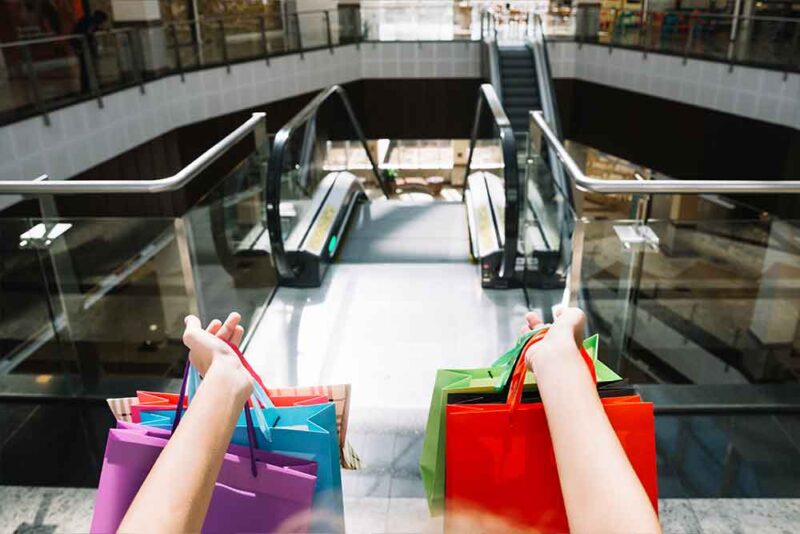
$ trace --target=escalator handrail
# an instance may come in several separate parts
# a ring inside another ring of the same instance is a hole
[[[549,145],[553,148],[576,187],[584,191],[603,194],[664,194],[743,193],[767,194],[782,193],[800,193],[800,180],[697,180],[693,179],[631,180],[611,179],[607,180],[585,175],[558,138],[540,111],[530,111],[530,120],[545,137]]]
[[[554,131],[559,139],[563,139],[563,133],[561,127],[552,75],[550,69],[549,55],[541,18],[538,14],[534,16],[529,45],[533,53],[542,110],[544,114],[553,126]],[[563,168],[558,163],[557,155],[553,149],[549,153],[552,173],[556,183],[573,211],[575,207],[573,192],[567,181]]]
[[[519,177],[515,136],[509,119],[505,112],[494,88],[491,84],[485,83],[481,85],[476,106],[476,111],[470,141],[470,147],[464,179],[463,189],[465,193],[471,171],[471,164],[481,119],[484,103],[487,105],[500,138],[503,157],[504,169],[505,208],[504,221],[505,238],[503,249],[503,256],[498,275],[501,279],[510,280],[513,276],[516,258],[519,218]],[[501,225],[496,221],[498,227]]]
[[[293,279],[296,275],[288,261],[285,250],[280,215],[280,196],[284,159],[289,141],[294,131],[315,116],[320,107],[330,98],[337,94],[366,153],[377,181],[385,197],[388,198],[388,191],[382,179],[378,168],[371,154],[361,126],[354,113],[344,88],[339,85],[333,85],[323,90],[281,128],[275,136],[268,167],[266,188],[267,222],[273,257],[279,273],[284,278]]]

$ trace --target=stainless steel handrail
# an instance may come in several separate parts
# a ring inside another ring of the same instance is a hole
[[[158,193],[172,191],[181,188],[220,157],[230,148],[254,130],[265,118],[265,112],[255,112],[249,119],[178,172],[170,177],[152,180],[61,180],[57,181],[35,180],[0,180],[0,194],[30,194],[34,195],[120,193]]]
[[[578,188],[585,191],[606,194],[688,194],[711,193],[756,193],[760,194],[783,193],[800,193],[800,181],[796,180],[777,181],[771,180],[651,180],[644,181],[632,180],[606,180],[585,175],[551,129],[540,111],[530,111],[530,119],[544,135]]]

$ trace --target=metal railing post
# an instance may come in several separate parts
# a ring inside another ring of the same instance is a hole
[[[333,42],[331,29],[330,18],[330,14],[328,10],[324,11],[324,15],[326,27],[328,47],[331,54],[335,53],[334,52],[333,47]]]
[[[114,38],[113,39],[115,55],[118,71],[120,85],[123,81],[124,63],[122,57],[119,41],[119,34],[115,32],[110,35]]]
[[[146,91],[143,77],[143,61],[140,61],[141,56],[139,52],[138,39],[134,36],[138,34],[132,29],[127,32],[129,43],[130,56],[131,66],[135,82],[139,85],[140,93],[144,95]]]
[[[180,52],[180,48],[176,29],[175,24],[170,24],[169,27],[171,36],[173,41],[174,51],[174,56],[175,66],[179,73],[181,81],[184,82],[185,80],[185,76]]]
[[[261,44],[262,52],[264,56],[267,66],[271,65],[270,64],[269,51],[268,39],[267,41],[266,32],[265,15],[259,15],[259,28],[261,40]]]
[[[300,28],[299,14],[294,12],[293,17],[295,22],[295,26],[297,35],[297,42],[301,60],[304,59],[304,55],[302,39]]]
[[[202,66],[204,63],[204,57],[202,47],[202,34],[200,28],[201,22],[199,19],[194,22],[193,40],[192,45],[194,52],[195,57],[195,61],[198,67]]]
[[[688,60],[688,56],[692,46],[693,42],[693,37],[695,25],[695,21],[692,21],[689,26],[688,33],[682,62],[685,66]]]
[[[36,109],[42,114],[45,125],[50,127],[51,123],[47,108],[42,96],[37,77],[35,72],[29,45],[22,45],[22,53],[28,80]]]
[[[218,27],[219,36],[221,43],[221,51],[223,63],[225,64],[227,73],[231,73],[231,66],[229,61],[226,38],[225,37],[225,32],[224,23],[223,19],[218,19],[217,23]]]
[[[90,89],[94,97],[97,99],[98,107],[102,109],[104,106],[101,94],[100,93],[98,80],[93,57],[88,42],[88,36],[83,35],[81,39],[81,43],[84,60],[84,66],[88,78]]]

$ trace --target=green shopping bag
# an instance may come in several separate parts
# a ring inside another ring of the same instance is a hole
[[[498,393],[505,387],[512,373],[517,357],[529,339],[542,329],[537,329],[521,336],[515,346],[495,361],[490,367],[473,369],[441,369],[437,371],[420,461],[420,470],[428,501],[430,513],[435,515],[443,512],[445,487],[445,410],[449,395],[465,393]],[[598,383],[611,382],[622,380],[619,376],[597,359],[599,336],[595,335],[584,341],[583,346],[590,357],[594,360]],[[525,380],[525,390],[535,389],[535,375],[528,371]]]

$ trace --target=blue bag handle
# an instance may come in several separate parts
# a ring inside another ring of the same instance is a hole
[[[189,357],[187,356],[183,377],[171,431],[174,435],[182,416],[184,399],[186,398],[187,383],[192,370],[196,371],[191,364]],[[251,472],[254,478],[257,477],[256,461],[254,452],[256,440],[254,427],[250,411],[245,401],[244,409],[245,415],[250,456]]]

